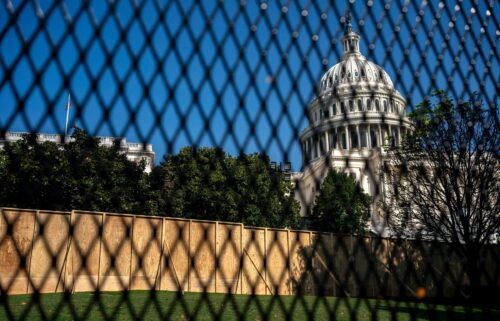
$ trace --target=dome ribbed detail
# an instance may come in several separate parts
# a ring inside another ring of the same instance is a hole
[[[393,89],[393,84],[387,72],[381,67],[370,61],[360,54],[348,54],[338,63],[336,64],[325,73],[320,82],[320,94],[327,92],[342,84],[355,85],[361,85],[372,86],[375,84],[383,84],[390,88],[387,89]]]

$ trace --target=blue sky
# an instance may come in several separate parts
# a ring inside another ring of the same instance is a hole
[[[266,151],[274,161],[290,160],[294,170],[299,170],[302,161],[297,137],[307,124],[303,111],[314,96],[314,87],[325,71],[340,59],[342,51],[340,40],[345,26],[339,21],[348,7],[352,13],[354,30],[361,33],[361,51],[369,59],[384,67],[412,108],[434,89],[445,89],[455,98],[466,97],[475,91],[480,92],[488,103],[495,102],[499,90],[500,76],[498,47],[500,6],[497,1],[480,1],[474,8],[469,2],[365,1],[246,1],[243,5],[238,1],[199,1],[93,1],[11,1],[0,4],[0,130],[64,133],[65,105],[69,92],[72,97],[70,124],[79,126],[96,135],[124,136],[130,141],[145,141],[153,144],[159,163],[166,152],[176,152],[185,145],[220,146],[229,153]]]

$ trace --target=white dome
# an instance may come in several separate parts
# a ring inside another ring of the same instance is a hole
[[[359,49],[360,37],[356,32],[352,31],[350,21],[348,21],[346,32],[342,39],[343,51],[343,56],[341,60],[327,71],[322,78],[319,85],[319,93],[321,95],[339,86],[345,85],[350,86],[364,86],[377,87],[381,86],[386,88],[390,92],[394,91],[394,86],[388,74],[383,68],[368,60],[361,54]]]
[[[367,60],[362,54],[349,54],[344,56],[342,60],[327,71],[322,78],[320,82],[320,95],[338,86],[344,84],[351,85],[362,85],[366,82],[366,85],[383,84],[390,88],[387,89],[393,89],[393,84],[388,74],[384,69],[372,62]]]

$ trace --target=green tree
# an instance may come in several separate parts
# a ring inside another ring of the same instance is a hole
[[[149,208],[148,182],[147,177],[144,173],[144,164],[140,164],[127,160],[125,155],[120,152],[118,142],[111,148],[100,145],[98,139],[77,128],[72,136],[73,141],[63,144],[48,142],[39,143],[35,134],[27,134],[19,141],[5,144],[4,150],[0,152],[0,178],[2,182],[0,189],[0,206],[6,206],[55,210],[69,210],[74,209],[104,211],[128,213],[147,213]]]
[[[2,196],[1,201],[3,206],[8,206],[26,208],[38,208],[58,210],[66,209],[66,204],[69,196],[67,192],[67,182],[68,170],[67,161],[63,152],[56,143],[48,142],[38,143],[36,134],[25,134],[21,140],[11,143],[6,143],[2,152],[1,151],[2,164],[0,172],[2,184],[1,191]]]
[[[258,226],[281,227],[295,227],[299,225],[299,217],[298,204],[290,195],[290,184],[284,180],[284,176],[282,172],[271,169],[269,157],[261,154],[241,155],[237,157],[232,157],[219,148],[199,148],[185,147],[178,154],[165,156],[163,161],[153,172],[151,179],[152,190],[157,203],[158,212],[166,216],[173,216],[238,222]]]
[[[148,209],[147,205],[148,195],[148,182],[143,163],[138,164],[127,159],[125,154],[120,152],[120,140],[115,141],[112,147],[100,145],[99,139],[89,135],[86,131],[76,128],[72,136],[74,140],[64,145],[64,150],[69,168],[69,184],[68,189],[71,195],[69,208],[76,209],[125,213],[146,214]]]
[[[405,235],[441,240],[454,244],[466,263],[466,269],[472,288],[479,285],[481,265],[481,250],[485,244],[491,242],[500,231],[500,125],[498,108],[494,106],[484,107],[479,96],[473,96],[469,101],[456,103],[441,90],[433,94],[431,98],[420,103],[410,116],[415,122],[415,131],[409,134],[400,148],[395,148],[392,152],[391,169],[387,175],[394,188],[388,190],[386,201],[386,212],[393,231]]]
[[[316,197],[312,214],[310,217],[312,228],[322,231],[346,233],[363,233],[370,214],[370,196],[364,192],[357,182],[349,175],[345,173],[340,173],[334,170],[330,170],[323,182],[320,188],[319,193]]]

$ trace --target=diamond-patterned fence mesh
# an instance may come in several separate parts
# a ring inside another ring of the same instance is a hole
[[[81,1],[3,1],[0,9],[0,178],[0,320],[110,320],[189,319],[212,320],[356,319],[365,320],[500,320],[500,305],[496,299],[500,284],[500,114],[497,107],[500,78],[498,41],[500,4],[496,1],[173,1],[151,0]],[[64,155],[79,149],[79,128],[98,138],[98,143],[116,149],[142,166],[140,171],[118,165],[120,158],[91,165],[90,158],[104,159],[112,153]],[[37,164],[7,157],[17,151],[23,155],[43,160]],[[45,154],[34,147],[32,140],[55,147]],[[75,172],[81,181],[66,182],[63,176]],[[80,168],[71,170],[78,156],[83,160]],[[265,164],[251,157],[260,152]],[[163,200],[167,196],[189,205]],[[198,193],[207,184],[211,193]],[[126,197],[117,191],[126,186]]]

